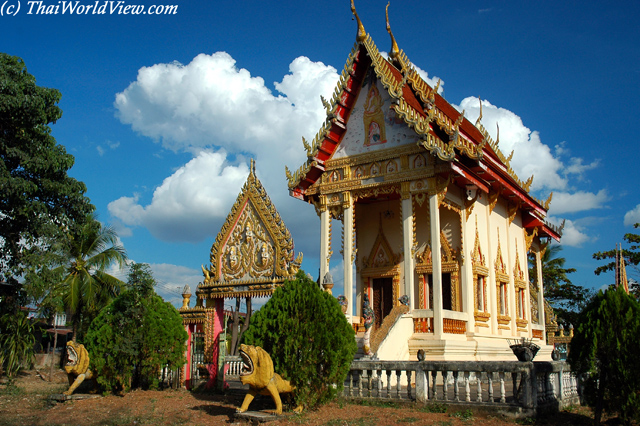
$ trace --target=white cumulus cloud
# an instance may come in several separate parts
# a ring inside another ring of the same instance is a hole
[[[563,246],[580,247],[586,242],[594,240],[594,238],[589,236],[586,231],[585,227],[578,221],[572,221],[567,219],[564,224],[564,227],[562,233],[561,243]],[[549,218],[553,222],[558,220],[554,218]]]
[[[194,158],[165,180],[155,191],[151,203],[145,206],[137,195],[122,197],[109,204],[109,213],[125,225],[147,227],[155,237],[168,241],[197,241],[210,236],[215,236],[248,174],[248,157],[256,158],[256,172],[290,228],[306,222],[307,226],[300,233],[309,237],[308,221],[313,219],[313,209],[302,208],[300,202],[289,197],[286,188],[284,166],[295,169],[306,160],[300,136],[312,139],[327,116],[319,96],[330,96],[339,77],[335,68],[301,57],[295,58],[281,82],[274,83],[277,94],[267,88],[262,78],[253,76],[245,69],[238,68],[234,59],[224,51],[210,55],[200,54],[187,65],[176,63],[155,65],[140,69],[136,80],[116,96],[115,105],[118,118],[138,132],[159,142],[168,149],[193,153]]]
[[[635,208],[627,212],[624,217],[624,225],[627,226],[631,226],[635,224],[636,223],[640,223],[640,204],[638,204]]]
[[[573,193],[563,192],[554,192],[550,207],[549,213],[554,215],[566,213],[572,213],[596,209],[603,208],[605,203],[611,199],[604,188],[597,193],[594,193],[582,191],[578,191]]]
[[[290,157],[299,159],[300,145],[291,141],[300,141],[300,135],[308,135],[317,131],[325,115],[318,96],[329,94],[334,87],[338,77],[335,68],[301,57],[295,59],[290,65],[290,73],[274,86],[282,95],[275,95],[266,85],[262,78],[252,76],[248,70],[237,67],[234,59],[225,52],[218,52],[211,55],[200,54],[186,66],[176,62],[169,64],[158,64],[140,69],[136,81],[132,82],[123,92],[117,94],[114,105],[119,119],[140,133],[162,142],[164,147],[174,150],[197,151],[202,148],[221,147],[231,152],[243,152],[259,155],[267,155],[267,151],[277,151]]]
[[[481,122],[494,140],[498,140],[498,131],[497,122],[499,127],[499,147],[505,156],[509,156],[513,150],[514,154],[510,164],[520,179],[525,180],[534,174],[534,179],[531,189],[534,191],[542,189],[550,190],[567,188],[568,184],[562,172],[564,166],[560,160],[552,154],[551,149],[541,141],[539,133],[531,130],[524,125],[521,118],[509,110],[492,105],[488,100],[482,100],[482,111],[483,117]],[[474,124],[480,113],[480,105],[478,97],[467,97],[460,103],[459,110],[465,110],[465,116]]]
[[[166,179],[154,192],[151,204],[144,206],[140,204],[138,194],[131,197],[122,197],[108,204],[109,213],[127,226],[144,226],[157,238],[167,241],[197,241],[216,234],[234,202],[249,172],[245,162],[236,167],[228,163],[224,152],[215,152],[202,151],[194,158]]]

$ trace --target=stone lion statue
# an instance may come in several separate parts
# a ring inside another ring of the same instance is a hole
[[[282,414],[282,404],[280,396],[281,393],[290,393],[294,391],[295,387],[291,385],[289,381],[283,379],[279,374],[275,373],[272,360],[269,354],[260,347],[241,344],[239,353],[243,361],[243,366],[240,375],[240,379],[243,384],[247,384],[251,387],[244,399],[242,406],[236,410],[241,413],[246,411],[257,394],[270,395],[276,404],[275,414]],[[303,408],[300,406],[294,410],[299,413]]]
[[[66,351],[67,355],[67,360],[64,368],[67,373],[70,387],[67,391],[63,392],[66,395],[71,395],[82,382],[86,379],[92,379],[95,385],[96,374],[89,370],[89,356],[85,346],[71,341],[67,343]]]

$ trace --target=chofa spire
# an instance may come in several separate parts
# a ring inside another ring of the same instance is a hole
[[[354,3],[354,0],[351,0],[351,9],[352,13],[357,21],[358,28],[357,31],[356,41],[358,42],[362,42],[366,39],[366,35],[367,35],[363,25],[356,11]]]
[[[389,1],[386,7],[386,28],[391,38],[391,49],[389,53],[389,57],[392,59],[396,59],[399,53],[399,48],[395,39],[395,38],[392,33],[389,21],[388,9],[390,4],[390,2]]]

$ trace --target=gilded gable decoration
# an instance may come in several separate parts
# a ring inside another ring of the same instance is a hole
[[[385,270],[395,268],[399,263],[399,256],[394,253],[383,231],[382,225],[380,223],[379,231],[369,256],[363,258],[363,268],[370,270]]]
[[[202,293],[217,294],[222,293],[224,297],[234,297],[240,293],[245,297],[271,294],[276,283],[281,283],[295,275],[299,268],[302,260],[302,252],[295,258],[293,239],[262,185],[255,175],[255,166],[252,159],[249,175],[211,249],[209,268],[203,268],[204,281],[197,292]]]
[[[507,268],[503,258],[500,239],[499,232],[498,233],[498,242],[497,253],[494,267],[496,275],[496,280],[504,281],[509,282],[509,276]]]
[[[474,246],[471,255],[471,260],[473,271],[483,275],[488,276],[489,274],[489,270],[487,266],[485,257],[481,250],[480,243],[479,233],[477,223],[477,216],[476,221],[475,237]]]

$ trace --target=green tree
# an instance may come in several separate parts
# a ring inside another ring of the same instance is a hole
[[[592,295],[589,290],[581,286],[573,284],[569,278],[568,274],[575,272],[576,268],[565,268],[566,259],[559,256],[562,249],[561,245],[548,245],[541,259],[544,293],[544,298],[554,310],[559,322],[567,327],[571,324],[575,325],[579,312],[586,304]],[[529,276],[535,282],[537,275],[535,258],[532,254],[529,258]]]
[[[74,229],[94,208],[85,196],[86,188],[84,184],[67,175],[75,160],[53,137],[49,125],[56,122],[63,114],[58,105],[61,95],[57,90],[37,86],[35,78],[27,72],[26,66],[20,58],[0,53],[0,195],[0,279],[14,286],[13,293],[2,298],[0,309],[16,311],[21,287],[18,280],[27,270],[41,264],[40,256],[48,251],[48,247],[65,231]]]
[[[640,406],[640,359],[638,355],[640,351],[640,303],[620,288],[611,287],[605,292],[600,291],[580,314],[568,358],[572,371],[585,377],[584,394],[589,404],[595,407],[595,423],[599,424],[603,410],[612,413],[618,413],[623,423],[628,424],[634,419],[639,420]]]
[[[122,267],[127,257],[124,249],[118,242],[116,233],[112,227],[102,226],[92,213],[76,234],[70,234],[66,251],[67,261],[62,268],[63,279],[61,283],[61,289],[65,306],[71,313],[75,340],[79,332],[81,338],[86,329],[101,309],[110,303],[113,297],[118,295],[124,283],[105,271],[115,263]]]
[[[326,402],[341,392],[347,374],[357,348],[353,329],[346,319],[337,300],[329,294],[323,291],[300,270],[293,281],[286,281],[282,287],[275,291],[270,300],[252,316],[250,327],[243,335],[246,344],[260,346],[271,355],[276,371],[296,386],[296,404],[311,407]]]
[[[167,366],[175,368],[184,364],[185,343],[188,337],[178,311],[153,291],[154,280],[148,264],[133,264],[127,284],[128,289],[119,296],[95,318],[88,331],[85,341],[93,367],[98,373],[98,381],[108,392],[123,392],[133,388],[154,389],[158,387],[161,368]]]
[[[624,240],[630,245],[628,249],[622,249],[622,254],[625,260],[626,265],[635,269],[636,275],[640,277],[640,271],[638,271],[638,266],[640,263],[640,234],[628,233],[624,235]],[[598,252],[593,254],[593,258],[597,260],[606,260],[615,259],[616,256],[616,250],[610,250],[608,251]],[[597,276],[608,271],[614,271],[616,267],[615,260],[607,263],[599,267],[594,271]],[[636,280],[631,286],[630,291],[638,298],[640,298],[640,286]],[[634,228],[640,228],[640,223],[634,224]]]

